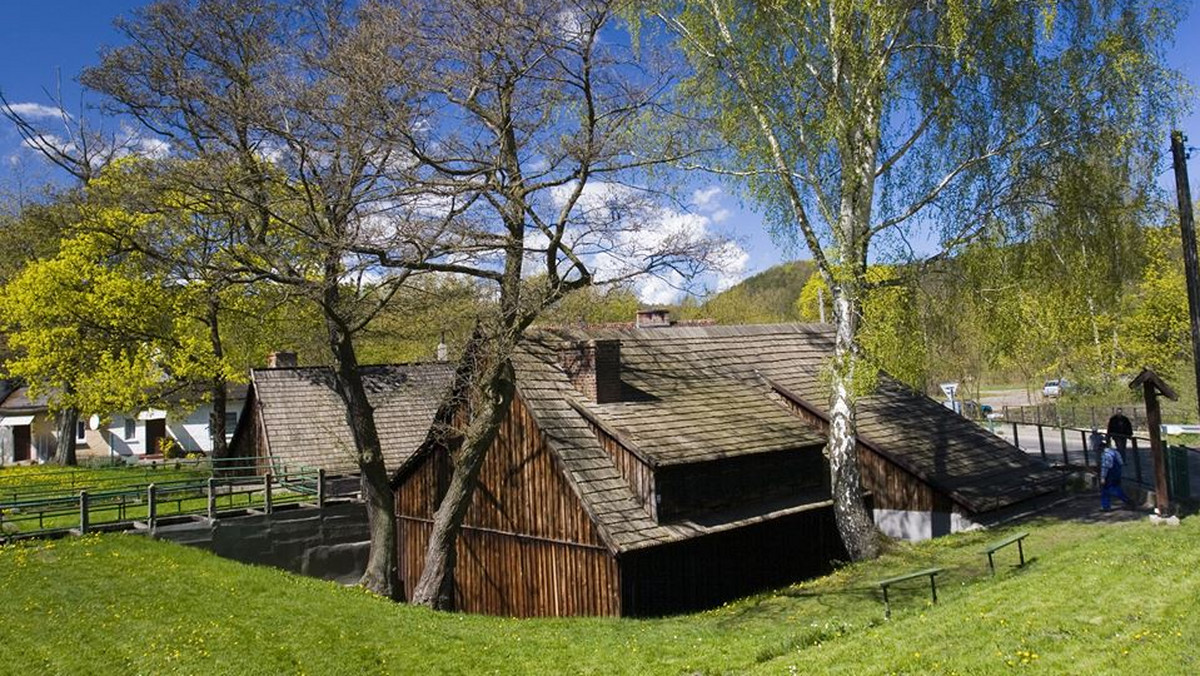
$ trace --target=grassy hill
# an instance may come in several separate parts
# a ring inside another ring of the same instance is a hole
[[[693,615],[647,620],[596,618],[523,620],[440,613],[394,604],[358,591],[265,568],[240,565],[201,551],[133,536],[98,536],[0,547],[0,673],[340,673],[819,674],[951,673],[988,674],[1020,669],[1034,673],[1198,673],[1200,667],[1200,520],[1188,518],[1180,528],[1154,528],[1145,523],[1088,523],[1045,521],[1032,525],[1025,547],[1032,560],[1025,569],[1014,569],[1015,552],[1003,552],[997,576],[991,579],[980,549],[1002,532],[964,534],[918,545],[898,545],[880,561],[846,567],[830,576]],[[885,622],[873,581],[932,564],[949,569],[939,580],[939,605],[928,605],[928,589],[918,581],[894,594],[893,619]]]
[[[796,321],[798,317],[794,306],[805,284],[817,268],[812,261],[803,260],[779,264],[746,279],[738,284],[711,298],[698,308],[697,316],[715,318],[725,323],[745,322],[750,323]]]

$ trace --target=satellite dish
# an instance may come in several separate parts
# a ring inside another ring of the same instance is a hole
[[[88,425],[89,429],[94,430],[100,430],[101,421],[100,417],[96,414],[92,414],[88,420]]]

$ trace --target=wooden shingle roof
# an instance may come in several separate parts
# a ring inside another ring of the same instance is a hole
[[[792,504],[773,506],[775,510],[729,522],[707,519],[705,524],[658,524],[642,507],[589,427],[588,417],[615,431],[652,462],[670,464],[821,443],[824,438],[769,398],[772,392],[793,400],[819,416],[826,416],[827,398],[820,374],[833,349],[833,333],[826,325],[770,325],[576,329],[532,332],[514,358],[519,391],[606,539],[618,551],[672,541],[813,506],[818,496],[798,496]],[[1062,482],[1059,475],[1011,445],[937,403],[882,374],[876,393],[859,399],[859,435],[865,443],[973,512],[986,512],[1053,490]],[[557,349],[564,341],[587,339],[620,339],[624,402],[598,405],[584,401],[557,364]]]
[[[254,369],[251,377],[266,436],[270,456],[279,463],[321,468],[330,473],[357,473],[352,434],[345,417],[345,406],[333,388],[333,373],[329,367]],[[447,393],[453,374],[453,365],[445,363],[361,366],[368,398],[374,408],[376,424],[386,467],[394,469],[412,454],[424,440],[439,404]]]

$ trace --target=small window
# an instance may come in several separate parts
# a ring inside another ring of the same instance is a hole
[[[76,428],[76,439],[79,441],[84,441],[86,438],[86,425],[85,421],[77,421]]]
[[[130,417],[126,417],[124,423],[124,440],[131,440],[135,438],[136,434],[136,420]]]
[[[227,412],[225,415],[225,434],[230,435],[234,432],[238,419],[238,412]]]

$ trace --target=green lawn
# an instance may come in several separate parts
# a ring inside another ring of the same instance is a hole
[[[206,466],[196,466],[185,461],[167,461],[154,464],[115,465],[68,467],[49,465],[12,466],[0,467],[0,501],[17,501],[57,495],[77,495],[80,490],[94,491],[117,490],[125,487],[184,480],[203,480],[212,474]]]
[[[1179,529],[1141,524],[1087,524],[1045,522],[1031,526],[1026,551],[1033,559],[1026,569],[1014,569],[1016,552],[1002,551],[998,576],[990,579],[980,548],[1004,532],[955,536],[917,546],[898,546],[880,561],[844,568],[832,576],[693,615],[653,620],[581,619],[521,620],[437,613],[390,603],[354,590],[273,570],[225,561],[201,551],[133,536],[101,536],[0,546],[0,671],[11,673],[297,673],[320,674],[397,673],[777,674],[1002,673],[1200,673],[1200,519],[1187,519]],[[929,565],[948,567],[939,585],[940,604],[931,607],[920,581],[895,596],[893,620],[885,622],[871,581]]]

